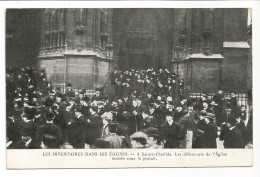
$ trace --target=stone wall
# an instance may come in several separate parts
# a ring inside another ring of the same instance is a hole
[[[91,90],[96,88],[101,87],[107,82],[107,78],[109,75],[110,63],[112,62],[107,60],[99,59],[95,56],[67,56],[64,58],[45,58],[40,60],[40,68],[45,69],[47,74],[47,78],[53,85],[62,87],[68,83],[72,84],[73,88],[81,89],[85,88]]]
[[[204,92],[202,91],[211,92],[217,92],[218,89],[220,89],[221,71],[221,65],[223,57],[213,58],[206,58],[200,57],[202,58],[190,58],[184,61],[184,79],[185,83],[184,84],[187,89],[192,92]]]
[[[225,58],[224,62],[223,60],[222,77],[222,84],[223,88],[222,89],[228,92],[232,92],[243,93],[247,91],[247,77],[248,53],[248,49],[235,48],[231,49],[232,48],[228,48],[223,50],[223,55]]]

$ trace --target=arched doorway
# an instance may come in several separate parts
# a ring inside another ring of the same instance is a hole
[[[154,67],[158,66],[159,62],[158,58],[159,48],[159,38],[158,26],[154,17],[154,11],[142,9],[135,9],[129,17],[125,17],[129,19],[125,25],[123,33],[121,37],[119,56],[120,60],[119,61],[119,68],[123,70],[131,68],[138,69],[146,69],[150,67]]]

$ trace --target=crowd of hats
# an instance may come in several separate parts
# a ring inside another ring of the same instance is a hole
[[[27,67],[19,69],[10,67],[6,71],[6,80],[7,122],[11,124],[15,122],[22,126],[22,132],[25,134],[32,134],[32,130],[26,122],[32,121],[41,115],[44,121],[53,121],[56,115],[55,111],[66,108],[72,104],[74,112],[78,112],[89,117],[89,109],[96,111],[104,110],[99,113],[101,118],[107,120],[112,127],[115,122],[126,117],[131,118],[135,111],[142,115],[144,119],[150,117],[149,108],[156,109],[159,105],[162,109],[161,116],[164,121],[156,127],[146,127],[131,135],[132,139],[143,139],[147,136],[159,138],[159,127],[165,122],[165,116],[172,116],[177,122],[179,118],[188,113],[188,107],[192,106],[193,110],[199,113],[214,122],[216,118],[214,109],[219,103],[215,100],[208,97],[207,93],[203,93],[201,99],[193,98],[187,98],[182,95],[184,87],[184,80],[179,78],[177,74],[171,72],[167,69],[162,69],[156,70],[152,68],[145,70],[136,70],[132,69],[128,71],[120,71],[116,70],[111,73],[110,78],[110,82],[114,87],[115,91],[113,96],[105,93],[105,88],[101,89],[99,95],[88,97],[84,88],[79,94],[79,99],[75,99],[75,94],[71,84],[67,84],[67,89],[64,95],[60,88],[53,89],[51,83],[47,81],[45,70],[37,70],[32,67]],[[96,143],[96,147],[107,146],[106,142],[101,139],[97,139]],[[232,103],[227,100],[225,104],[226,108],[232,107]],[[126,104],[124,98],[130,99],[130,104]],[[143,105],[141,111],[135,109]],[[59,103],[55,103],[57,99],[61,99]],[[21,121],[24,123],[19,124]]]

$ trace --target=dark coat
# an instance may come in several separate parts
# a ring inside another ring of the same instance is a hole
[[[74,147],[72,148],[83,148],[85,147],[85,143],[86,127],[86,117],[84,116],[82,116],[78,118],[75,118],[75,121],[74,121],[69,125],[67,127],[69,133],[67,134],[69,143]]]
[[[123,108],[122,112],[123,111],[131,112],[133,110],[133,106],[132,101],[129,97],[126,102],[123,98],[122,110]]]
[[[48,148],[54,149],[58,149],[63,142],[62,132],[60,128],[59,127],[55,125],[50,123],[45,123],[47,124],[42,125],[37,132],[36,138],[38,143],[41,144],[41,141]]]
[[[247,140],[248,142],[247,138],[248,136],[248,132],[244,122],[243,121],[239,121],[241,122],[236,124],[236,129],[237,127],[240,131],[242,136],[243,142],[243,146],[244,146],[248,143]]]
[[[161,135],[163,140],[166,141],[165,146],[163,147],[168,148],[179,148],[180,146],[180,141],[184,139],[185,135],[185,134],[184,130],[176,123],[174,121],[172,125],[170,125],[167,123],[165,123],[162,127]]]
[[[177,112],[179,111],[175,111],[174,114],[174,120],[175,122],[179,122],[179,120],[183,115],[183,111]]]
[[[195,138],[194,136],[194,141],[192,145],[193,148],[203,148],[203,143],[204,145],[203,141],[204,139],[203,137],[205,130],[206,123],[204,119],[202,119],[198,121],[197,126],[197,132]]]
[[[226,133],[226,135],[224,139],[224,147],[227,148],[244,148],[243,143],[242,135],[239,129],[235,127],[236,128],[234,128],[230,131]]]
[[[205,125],[203,140],[203,145],[204,143],[203,147],[206,148],[217,148],[216,140],[217,136],[217,129],[216,125],[212,122],[209,122],[209,123]]]
[[[219,121],[217,118],[217,125],[220,125],[225,122],[230,118],[234,116],[233,115],[232,113],[227,114],[229,113],[225,112],[224,112],[220,118],[219,117]]]
[[[102,119],[96,112],[94,115],[90,115],[89,120],[88,122],[87,120],[86,127],[86,143],[92,145],[94,143],[95,139],[100,138],[101,136],[102,125],[103,125]]]
[[[153,116],[154,114],[154,118],[156,122],[156,125],[159,127],[163,125],[164,123],[165,125],[165,121],[166,121],[163,109],[160,105],[158,108],[155,108],[154,112]]]

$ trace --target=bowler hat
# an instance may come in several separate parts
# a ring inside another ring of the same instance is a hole
[[[143,132],[149,137],[159,137],[159,133],[158,129],[153,127],[150,127],[143,130]]]
[[[203,116],[207,116],[207,112],[203,110],[202,110],[198,113]]]
[[[214,120],[215,119],[215,115],[211,113],[207,113],[207,117],[210,119]]]
[[[45,115],[45,119],[48,121],[50,121],[54,119],[55,115],[52,110],[50,110],[50,109],[46,111],[44,117]]]
[[[231,123],[229,124],[234,125],[236,124],[236,119],[234,117],[230,117],[227,121],[227,123]]]
[[[28,125],[24,126],[26,127],[23,127],[21,132],[22,136],[32,136],[34,133],[33,127]]]

